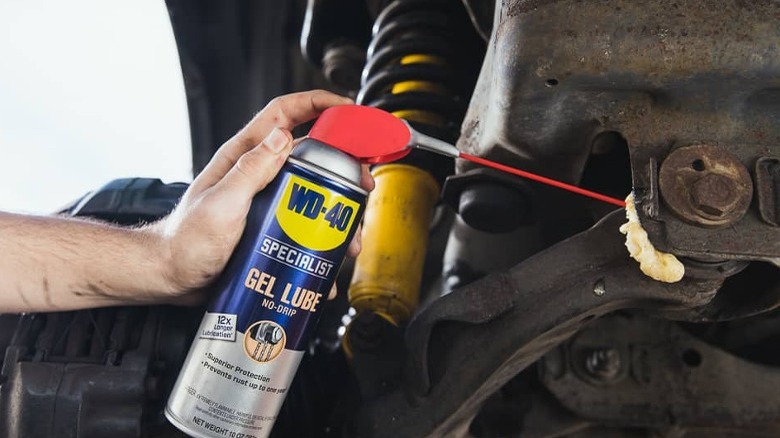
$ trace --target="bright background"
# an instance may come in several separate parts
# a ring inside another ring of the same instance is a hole
[[[115,178],[135,176],[157,177],[169,182],[191,180],[191,153],[186,103],[179,60],[164,0],[0,0],[0,210],[42,213],[48,213]]]

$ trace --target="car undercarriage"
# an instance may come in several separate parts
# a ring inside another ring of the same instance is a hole
[[[394,113],[422,132],[457,145],[459,150],[620,198],[632,193],[640,223],[655,248],[678,257],[686,271],[681,281],[668,283],[649,278],[629,255],[619,229],[626,220],[625,210],[460,161],[417,150],[401,161],[373,169],[377,182],[364,223],[363,253],[339,273],[339,297],[328,304],[271,435],[276,437],[566,437],[653,436],[686,437],[775,436],[780,434],[780,352],[780,187],[780,2],[769,0],[521,0],[486,2],[471,0],[311,0],[307,2],[167,0],[185,81],[192,134],[194,170],[201,170],[218,147],[274,95],[321,86]],[[4,357],[0,377],[0,431],[7,437],[149,437],[182,436],[163,418],[162,409],[203,314],[202,307],[148,306],[0,316]],[[113,180],[59,213],[131,225],[157,220],[172,210],[187,185],[143,178]]]

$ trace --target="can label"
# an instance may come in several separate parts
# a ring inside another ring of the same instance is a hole
[[[268,435],[301,360],[314,324],[336,276],[365,205],[365,194],[325,178],[314,171],[288,162],[274,181],[253,200],[244,234],[218,283],[219,292],[205,314],[166,408],[166,415],[176,426],[194,436],[243,438],[264,437]]]
[[[342,245],[345,241],[347,232],[355,221],[359,208],[359,203],[347,197],[330,190],[325,190],[312,182],[292,174],[284,191],[283,200],[287,200],[287,204],[282,208],[278,208],[275,215],[284,233],[302,247],[317,251],[327,251]],[[312,223],[318,223],[317,232],[312,232]]]

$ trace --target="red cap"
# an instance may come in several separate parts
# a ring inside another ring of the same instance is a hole
[[[309,132],[309,137],[327,144],[370,164],[386,163],[405,157],[411,150],[409,146],[411,138],[411,133],[408,126],[402,120],[387,112],[377,108],[357,105],[344,105],[328,108],[322,113]]]

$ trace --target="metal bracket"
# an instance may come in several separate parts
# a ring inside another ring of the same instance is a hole
[[[720,279],[685,279],[675,284],[659,283],[643,275],[634,261],[629,258],[623,244],[625,238],[617,231],[623,220],[623,211],[616,211],[589,230],[558,244],[505,272],[493,274],[461,288],[434,302],[412,321],[407,330],[408,356],[405,391],[400,390],[366,403],[357,420],[358,435],[375,437],[406,436],[449,436],[470,422],[482,402],[510,379],[555,346],[569,338],[591,319],[618,309],[642,308],[672,311],[702,306],[711,300],[722,283]]]

